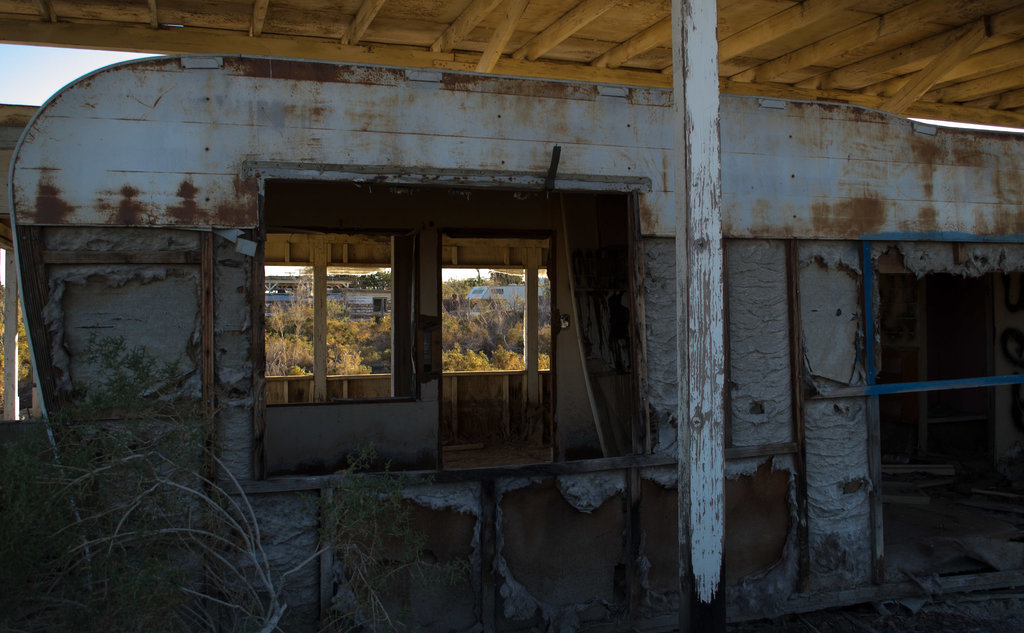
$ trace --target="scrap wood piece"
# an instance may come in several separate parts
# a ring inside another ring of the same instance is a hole
[[[996,490],[992,490],[979,488],[972,488],[971,492],[975,494],[979,494],[1004,498],[1016,501],[1024,500],[1024,495]]]
[[[882,464],[882,470],[883,474],[902,474],[918,472],[943,476],[956,476],[956,470],[954,464]]]

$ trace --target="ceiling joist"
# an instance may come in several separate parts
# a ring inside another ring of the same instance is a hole
[[[460,15],[434,42],[429,49],[434,52],[447,52],[460,42],[484,19],[492,13],[502,0],[474,0]]]
[[[664,45],[671,45],[671,17],[666,17],[640,33],[605,53],[592,62],[593,66],[600,68],[617,68],[629,60],[656,47]]]
[[[513,54],[514,59],[525,59],[533,61],[542,56],[617,4],[619,0],[583,0],[572,9],[563,15],[547,28],[535,36]]]
[[[492,72],[504,49],[515,30],[529,0],[506,0],[501,18],[476,67],[476,72],[487,73]]]
[[[798,29],[806,27],[854,4],[860,0],[806,0],[719,41],[719,57],[723,62],[748,52],[764,44],[777,40]]]
[[[50,0],[32,0],[38,12],[40,19],[52,23],[56,23],[57,19],[55,10]]]
[[[254,37],[258,37],[262,34],[269,5],[269,0],[254,0],[252,16],[250,26],[250,36]]]
[[[150,26],[154,29],[159,28],[158,8],[157,4],[157,0],[148,0],[149,9],[150,17]]]
[[[355,18],[340,40],[342,44],[358,44],[361,40],[379,11],[387,0],[364,0],[356,14]]]

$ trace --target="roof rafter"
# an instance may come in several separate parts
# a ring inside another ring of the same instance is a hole
[[[1021,79],[1024,74],[1024,60],[1020,60],[1022,65],[1015,68],[933,91],[928,96],[930,101],[933,95],[939,103],[950,103],[970,101],[1009,90],[1020,85]]]
[[[810,67],[823,59],[828,59],[880,38],[892,35],[925,22],[949,7],[949,0],[919,0],[919,1],[861,23],[735,76],[733,80],[762,82],[773,81],[788,73]]]
[[[971,55],[965,60],[953,67],[941,78],[940,82],[946,82],[967,79],[1011,69],[1020,65],[1021,61],[1024,57],[1024,39],[1004,46],[993,48]],[[892,95],[899,91],[909,80],[909,76],[899,76],[867,87],[863,90],[872,94],[885,95]]]
[[[565,13],[547,28],[532,38],[512,55],[515,59],[526,59],[532,61],[543,55],[581,29],[617,4],[619,0],[583,0],[572,9]]]
[[[36,7],[41,19],[53,23],[57,22],[57,18],[55,10],[50,0],[33,0],[33,3]]]
[[[462,40],[485,18],[497,7],[501,0],[474,0],[460,15],[453,23],[449,25],[431,46],[430,50],[434,52],[446,52],[452,50],[456,44]]]
[[[476,72],[491,72],[494,68],[504,49],[516,28],[529,0],[507,0],[501,18],[476,67]]]
[[[386,0],[364,0],[357,12],[353,22],[349,25],[341,39],[341,44],[358,44],[365,34],[367,30]]]
[[[254,0],[253,5],[253,9],[249,32],[250,36],[255,37],[262,35],[263,30],[265,23],[266,16],[270,0]]]
[[[798,29],[812,24],[852,5],[859,0],[806,0],[721,40],[719,44],[719,59],[723,61],[733,58],[786,35]]]
[[[1019,89],[1005,93],[999,97],[995,107],[999,109],[1014,109],[1024,107],[1024,89]]]
[[[601,68],[617,68],[630,59],[662,44],[671,42],[671,17],[666,17],[623,43],[611,49],[593,61],[592,65]]]
[[[955,66],[967,58],[989,35],[986,20],[980,20],[969,28],[957,41],[934,57],[925,68],[915,73],[903,87],[882,105],[882,109],[895,113],[901,113],[912,103],[918,100]]]
[[[150,17],[150,26],[155,29],[159,28],[158,9],[157,0],[148,0],[149,9]]]

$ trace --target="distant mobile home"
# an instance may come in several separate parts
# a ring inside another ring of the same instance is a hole
[[[29,123],[11,161],[11,206],[27,323],[46,412],[58,412],[94,371],[83,351],[99,325],[165,359],[192,359],[177,399],[211,403],[219,459],[252,497],[273,565],[285,570],[316,550],[318,514],[307,495],[331,488],[348,455],[370,442],[395,467],[431,479],[407,492],[436,561],[464,560],[470,572],[439,598],[408,586],[399,598],[409,621],[422,631],[668,630],[679,624],[678,492],[690,451],[678,441],[679,367],[677,249],[701,247],[677,239],[671,91],[649,88],[605,89],[604,85],[249,57],[167,57],[111,66],[64,87]],[[962,513],[954,490],[928,505],[899,503],[922,490],[912,468],[968,461],[995,479],[1010,474],[1024,434],[1020,411],[1024,340],[1024,136],[945,130],[855,106],[723,95],[721,102],[723,267],[725,282],[725,574],[730,619],[753,618],[871,598],[894,583],[941,574],[945,582],[1017,583],[1024,568],[1023,544],[988,532],[945,534],[913,527]],[[268,403],[264,360],[265,266],[312,266],[318,276],[339,265],[393,270],[391,373],[369,392],[318,369],[302,402]],[[441,370],[441,269],[522,268],[525,284],[499,287],[524,300],[525,371],[454,376]],[[346,586],[327,555],[294,576],[287,592],[289,630],[309,630]],[[537,367],[538,269],[550,276],[551,370]],[[953,538],[961,549],[948,560],[928,555]],[[556,173],[551,173],[553,146],[561,148]]]

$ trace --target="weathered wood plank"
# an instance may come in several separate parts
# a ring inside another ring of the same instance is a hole
[[[3,414],[5,420],[19,420],[18,375],[18,281],[16,261],[14,252],[9,247],[5,252],[5,294],[3,307],[5,328],[3,335],[4,355],[3,359],[4,367],[3,373],[4,405]]]
[[[201,385],[203,404],[203,411],[205,415],[212,416],[215,410],[215,385],[214,332],[215,322],[214,307],[215,303],[214,296],[214,237],[212,233],[206,231],[201,238],[201,316],[201,347],[202,351],[201,372]]]
[[[512,36],[529,0],[507,0],[501,18],[476,67],[476,72],[492,72],[505,47]]]
[[[495,9],[502,0],[474,0],[460,15],[457,19],[450,24],[431,46],[430,50],[434,52],[448,52],[463,39],[485,18]]]

